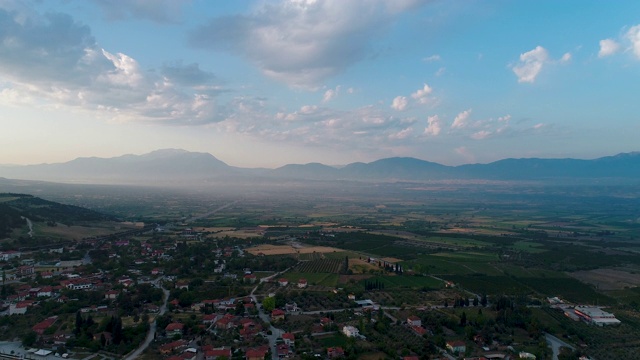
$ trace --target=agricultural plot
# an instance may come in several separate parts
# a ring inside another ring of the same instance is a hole
[[[338,274],[332,273],[316,273],[294,272],[288,272],[282,276],[293,283],[297,283],[298,279],[306,279],[309,285],[316,285],[330,287],[334,287],[337,285],[339,277]]]
[[[444,287],[444,283],[440,280],[427,276],[376,276],[363,281],[361,283],[367,282],[372,283],[377,281],[383,284],[385,290],[388,290],[396,288],[407,288],[419,290],[424,288],[433,289],[439,289]]]
[[[296,267],[296,271],[306,273],[339,273],[343,268],[345,263],[344,259],[321,259],[319,260],[315,260],[303,262],[298,266]]]

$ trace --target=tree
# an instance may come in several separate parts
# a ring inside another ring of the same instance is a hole
[[[33,331],[28,331],[22,338],[22,343],[25,348],[31,347],[35,344],[38,334]]]
[[[478,298],[474,296],[473,302],[473,306],[478,306],[479,303]]]
[[[262,301],[262,305],[265,311],[269,312],[275,309],[276,301],[275,297],[267,297]]]
[[[485,294],[483,294],[480,302],[483,307],[486,307],[487,305],[487,295]]]
[[[467,317],[465,312],[463,311],[460,318],[460,326],[462,327],[466,326],[467,321]]]

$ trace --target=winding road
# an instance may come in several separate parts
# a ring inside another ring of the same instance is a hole
[[[144,342],[135,350],[124,358],[123,360],[131,360],[135,359],[143,353],[154,339],[157,328],[157,324],[156,317],[150,327]],[[165,289],[161,284],[162,276],[154,281],[155,286],[159,286],[163,290],[164,296],[163,304],[160,309],[158,316],[162,315],[166,312],[169,295],[169,290]]]

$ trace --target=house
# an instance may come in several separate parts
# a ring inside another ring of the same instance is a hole
[[[161,354],[165,355],[170,354],[175,351],[178,351],[183,348],[187,348],[188,342],[184,340],[177,340],[179,341],[174,341],[160,346],[160,350]]]
[[[10,304],[9,313],[11,315],[16,314],[21,315],[26,313],[28,307],[32,305],[32,301],[18,301],[20,302]]]
[[[345,353],[342,347],[331,347],[327,348],[327,353],[328,357],[332,359],[337,358],[344,357],[345,355]]]
[[[283,287],[288,285],[288,280],[284,278],[282,278],[278,280],[278,284]]]
[[[343,333],[348,337],[357,337],[360,335],[358,329],[352,326],[344,326],[342,330]]]
[[[422,336],[427,333],[427,330],[424,328],[420,326],[410,326],[411,328],[417,335]]]
[[[22,277],[26,276],[30,276],[34,274],[35,273],[34,266],[32,265],[26,265],[18,267],[16,272],[18,276]]]
[[[184,289],[189,290],[189,282],[184,280],[183,280],[176,282],[175,287],[177,289]]]
[[[308,284],[306,279],[299,279],[297,284],[298,288],[306,288]]]
[[[285,316],[285,312],[283,310],[279,309],[274,309],[271,314],[271,318],[273,321],[284,320]]]
[[[247,349],[245,357],[246,357],[246,360],[264,360],[265,357],[269,350],[270,349],[266,346],[262,346],[262,347],[255,348],[251,348]]]
[[[203,316],[202,323],[205,324],[210,324],[214,323],[217,317],[217,315],[215,314],[207,314]]]
[[[56,322],[58,317],[57,316],[53,316],[44,320],[37,324],[32,327],[32,330],[39,335],[43,335],[44,332]]]
[[[414,315],[412,315],[407,318],[407,324],[410,326],[414,326],[421,327],[421,319],[418,317]]]
[[[233,322],[235,317],[234,316],[230,314],[226,314],[225,316],[218,320],[215,324],[215,325],[217,329],[226,330],[234,328],[235,326],[234,322]]]
[[[354,301],[356,300],[356,296],[353,294],[349,294],[348,296],[348,300],[352,300]]]
[[[176,335],[182,335],[183,330],[184,328],[184,324],[180,323],[171,323],[166,326],[165,330],[167,334],[168,338],[169,337]]]
[[[320,319],[320,324],[323,326],[331,325],[332,324],[332,320],[331,319],[327,317],[324,317]]]
[[[37,293],[36,296],[39,297],[51,297],[53,293],[53,287],[51,286],[45,286],[41,288],[40,288]]]
[[[207,360],[214,360],[220,357],[224,357],[228,359],[231,359],[231,350],[230,348],[226,348],[222,347],[224,348],[211,349],[204,351],[204,359]]]
[[[0,252],[0,260],[5,261],[18,257],[18,258],[21,257],[21,252],[19,251],[13,250],[10,250],[6,251]]]
[[[295,335],[292,333],[285,333],[283,334],[282,335],[282,340],[283,338],[285,344],[289,346],[295,346]]]
[[[462,353],[466,352],[466,345],[464,341],[458,340],[454,340],[450,341],[446,341],[446,348],[453,353]]]
[[[248,275],[244,275],[244,281],[252,284],[256,282],[257,278],[255,274],[246,274]]]
[[[113,300],[117,299],[118,295],[119,295],[119,291],[114,290],[110,290],[105,293],[105,299],[109,300]]]
[[[285,344],[278,344],[276,350],[279,359],[286,358],[287,358],[291,352],[291,349]]]

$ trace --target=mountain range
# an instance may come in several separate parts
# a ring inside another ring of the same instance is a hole
[[[449,166],[409,157],[398,157],[382,159],[368,163],[352,163],[342,167],[337,167],[316,163],[287,165],[274,169],[232,167],[210,154],[174,149],[164,149],[141,155],[126,155],[110,158],[79,158],[63,163],[17,166],[0,166],[0,177],[18,179],[81,183],[113,184],[166,185],[191,184],[227,181],[282,180],[280,179],[331,181],[339,180],[360,181],[430,181],[434,180],[477,179],[514,181],[531,180],[535,181],[581,179],[640,179],[640,152],[624,153],[591,160],[570,159],[512,158],[485,164],[473,164],[457,166]]]

